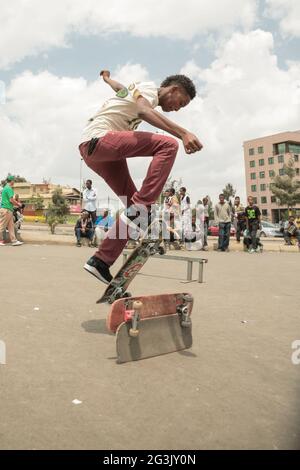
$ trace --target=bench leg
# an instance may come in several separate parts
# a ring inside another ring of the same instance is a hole
[[[198,283],[203,283],[203,264],[204,264],[201,260],[199,263]]]
[[[192,273],[193,265],[193,261],[187,261],[187,280],[190,281],[192,280]]]

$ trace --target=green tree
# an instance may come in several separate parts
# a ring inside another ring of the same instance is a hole
[[[224,195],[226,200],[230,203],[231,203],[231,196],[233,199],[234,195],[235,197],[236,191],[231,183],[228,183],[222,191],[222,192]]]
[[[293,213],[293,209],[294,209],[297,203],[300,203],[300,182],[296,178],[296,171],[294,165],[294,161],[291,157],[288,163],[283,165],[284,173],[283,177],[278,175],[272,178],[272,183],[270,183],[270,189],[276,198],[279,205],[287,207],[289,212]]]
[[[27,182],[27,180],[23,177],[22,177],[19,175],[13,175],[10,173],[8,173],[7,177],[2,180],[1,181],[1,185],[4,186],[6,185],[7,179],[10,176],[14,176],[15,180],[14,181],[18,183],[19,182]]]
[[[70,212],[69,205],[62,193],[62,189],[57,189],[53,192],[52,199],[52,204],[50,204],[47,213],[47,222],[50,227],[52,235],[55,233],[55,227],[60,223],[65,223]]]

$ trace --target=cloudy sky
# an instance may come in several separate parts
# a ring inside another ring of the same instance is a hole
[[[44,177],[54,183],[80,187],[80,161],[78,146],[85,122],[113,92],[97,77],[102,67],[111,70],[112,76],[125,84],[139,80],[152,80],[159,84],[168,74],[185,73],[195,81],[198,95],[187,108],[177,113],[169,113],[168,117],[195,133],[204,145],[203,151],[188,157],[181,146],[172,174],[174,179],[182,178],[194,201],[207,194],[215,198],[229,181],[241,196],[245,198],[245,183],[242,141],[283,131],[300,129],[300,0],[144,0],[140,2],[131,0],[11,0],[1,4],[0,17],[0,137],[1,147],[0,172],[1,180],[8,172],[20,174],[32,182],[41,182]],[[129,162],[134,179],[140,186],[150,159],[138,158]],[[114,196],[107,186],[83,164],[82,178],[91,177],[101,197]],[[144,125],[140,130],[150,128]]]

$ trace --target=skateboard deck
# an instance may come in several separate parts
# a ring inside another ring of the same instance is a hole
[[[191,348],[192,344],[192,327],[182,327],[181,324],[179,314],[171,314],[169,315],[159,316],[152,318],[144,318],[140,320],[138,324],[139,332],[138,336],[134,337],[130,336],[129,332],[130,328],[130,324],[124,322],[119,325],[116,335],[117,363],[121,363],[139,360],[186,349]]]
[[[104,302],[112,303],[117,299],[125,296],[129,285],[146,262],[150,256],[157,253],[164,254],[164,250],[162,246],[162,235],[160,230],[158,236],[155,240],[145,237],[148,236],[149,232],[154,225],[154,223],[149,226],[147,234],[140,243],[134,250],[107,287],[104,293],[97,303],[106,303]]]
[[[165,294],[146,296],[140,296],[118,299],[112,305],[108,315],[106,323],[108,330],[115,333],[119,325],[124,322],[126,310],[132,309],[134,301],[141,301],[142,305],[139,313],[141,319],[167,315],[176,314],[178,307],[186,304],[188,308],[188,314],[191,315],[193,304],[193,299],[190,293],[174,293],[172,294]],[[187,303],[186,299],[190,299]]]

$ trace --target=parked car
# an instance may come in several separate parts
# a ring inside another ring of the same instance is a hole
[[[217,236],[219,236],[219,227],[218,223],[214,222],[210,222],[208,228],[208,235]],[[236,231],[233,225],[231,225],[230,234],[230,236],[235,236]]]
[[[261,221],[262,230],[261,231],[260,236],[263,237],[283,237],[283,233],[280,230],[278,224],[274,224],[266,221]]]

